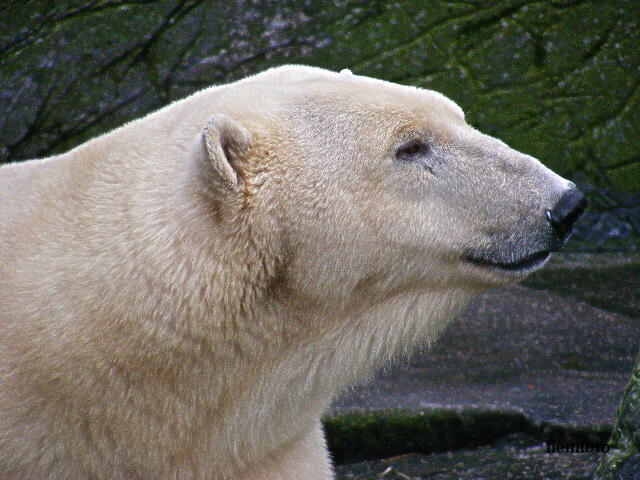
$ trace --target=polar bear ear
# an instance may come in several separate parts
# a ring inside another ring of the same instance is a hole
[[[249,131],[229,116],[224,114],[218,113],[209,118],[202,132],[202,137],[210,163],[209,166],[218,179],[227,186],[235,190],[241,186],[242,174],[239,164],[244,153],[249,149],[251,142],[251,135]]]

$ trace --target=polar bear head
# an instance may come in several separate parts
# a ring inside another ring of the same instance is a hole
[[[347,71],[336,73],[309,67],[290,66],[273,69],[235,84],[233,89],[221,94],[221,104],[229,108],[211,117],[202,136],[211,165],[210,180],[231,210],[257,213],[253,216],[276,245],[286,260],[280,284],[316,303],[347,302],[354,297],[385,298],[405,290],[481,289],[518,280],[543,265],[551,253],[564,243],[574,222],[584,208],[586,202],[574,184],[552,172],[531,156],[515,151],[499,140],[480,132],[468,124],[460,107],[439,93],[354,75]]]

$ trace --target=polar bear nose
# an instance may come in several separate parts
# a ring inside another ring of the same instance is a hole
[[[587,205],[587,201],[583,194],[575,188],[571,188],[564,193],[556,204],[552,209],[545,212],[547,218],[556,232],[562,240],[565,240],[571,232],[574,224],[577,219],[583,212]]]

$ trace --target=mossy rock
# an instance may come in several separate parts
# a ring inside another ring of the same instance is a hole
[[[611,450],[603,457],[595,476],[595,480],[635,480],[640,478],[640,357],[639,357],[622,399],[617,416],[617,421],[609,443]]]
[[[535,421],[518,411],[485,409],[481,408],[432,408],[418,411],[398,409],[365,412],[355,411],[326,417],[323,422],[329,450],[334,461],[338,464],[377,459],[410,453],[431,453],[474,448],[491,445],[512,434],[523,434],[542,442],[567,444],[604,445],[611,434],[611,426],[580,426],[569,424],[555,424]]]
[[[637,1],[615,0],[605,2],[580,0],[453,2],[407,0],[391,2],[352,0],[337,3],[329,0],[272,2],[183,0],[161,2],[108,0],[47,2],[34,0],[0,5],[0,162],[43,156],[59,152],[205,86],[226,82],[280,63],[305,63],[333,69],[351,68],[354,72],[439,90],[461,104],[473,125],[540,159],[558,172],[571,176],[581,172],[591,182],[623,193],[640,189],[640,117],[637,113],[640,97],[640,6]]]

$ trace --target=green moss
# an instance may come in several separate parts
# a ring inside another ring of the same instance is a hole
[[[436,409],[418,413],[405,411],[378,412],[365,414],[353,413],[326,419],[325,426],[329,447],[336,462],[341,463],[348,461],[381,458],[409,452],[430,452],[477,446],[497,439],[511,432],[527,430],[529,426],[523,414],[514,413],[473,410],[460,411],[443,409]]]
[[[354,412],[324,419],[324,425],[329,449],[337,464],[381,458],[410,453],[431,453],[490,445],[509,434],[522,433],[545,442],[603,444],[610,437],[611,427],[581,427],[533,422],[520,412],[500,410],[486,410],[474,408],[460,409],[435,408],[418,412],[403,410],[396,410],[366,413]]]
[[[639,192],[640,190],[640,163],[634,163],[632,164],[613,169],[608,170],[607,173],[608,180],[613,184],[620,186],[623,190]],[[637,161],[640,162],[640,156]]]

